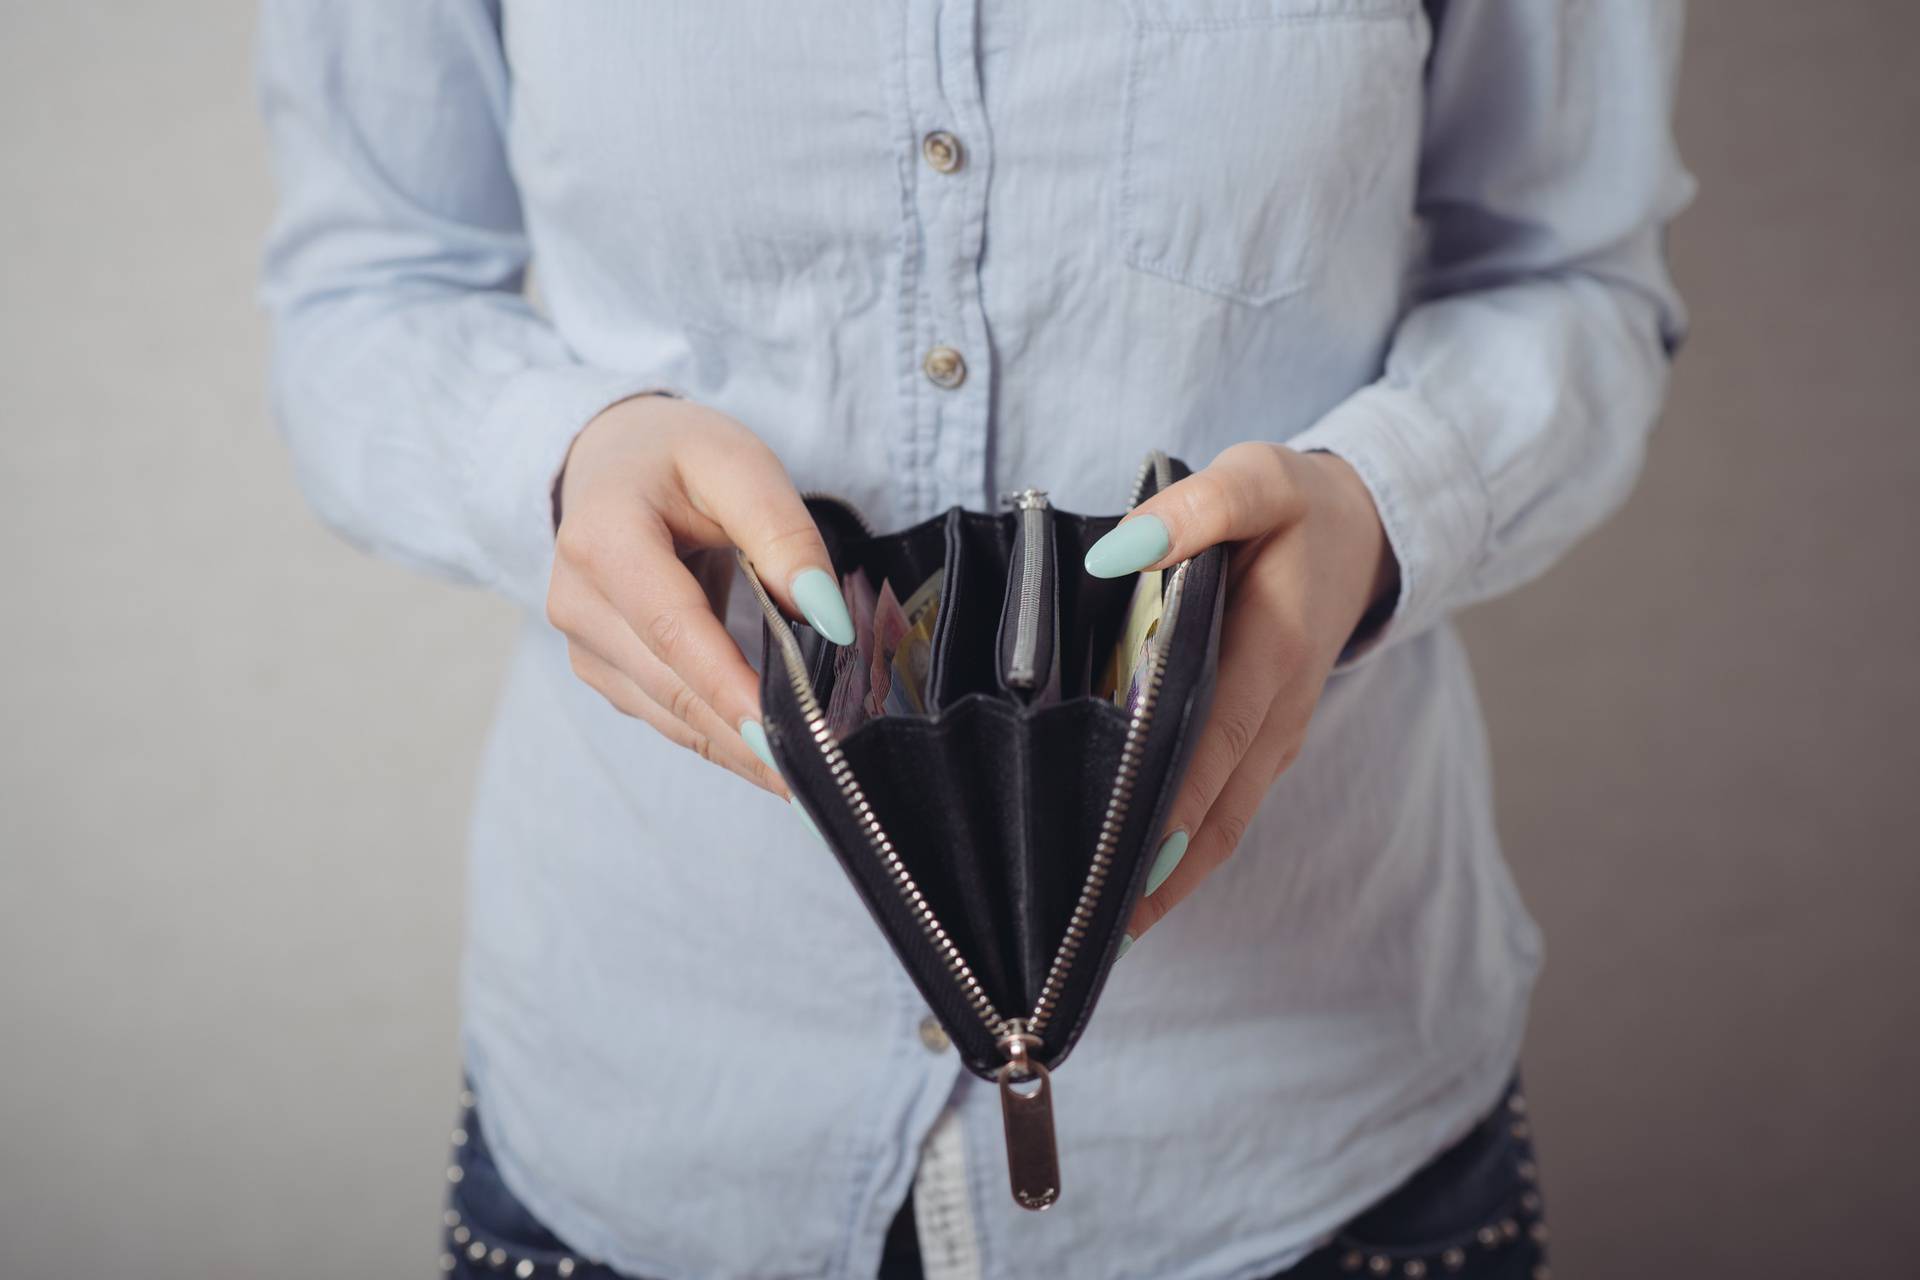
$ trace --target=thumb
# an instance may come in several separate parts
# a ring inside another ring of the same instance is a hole
[[[694,507],[720,527],[729,542],[741,549],[778,603],[791,614],[802,614],[813,628],[838,645],[852,644],[856,633],[825,546],[807,508],[778,459],[762,441],[743,430],[723,443],[714,437],[692,444],[680,460],[681,480]]]
[[[1297,519],[1303,508],[1285,446],[1263,442],[1246,442],[1223,450],[1208,467],[1175,483],[1136,506],[1121,523],[1090,547],[1083,563],[1093,577],[1111,578],[1177,563],[1215,544],[1256,538]]]

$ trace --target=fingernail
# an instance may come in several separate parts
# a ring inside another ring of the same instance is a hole
[[[790,797],[789,802],[794,811],[798,815],[808,830],[815,838],[821,840],[824,844],[824,839],[808,813],[801,805],[796,797]]]
[[[1120,958],[1124,957],[1135,941],[1134,937],[1130,934],[1124,934],[1116,953],[1116,960]]]
[[[763,728],[758,722],[750,718],[744,718],[739,722],[738,730],[742,738],[757,757],[771,769],[778,773],[778,767],[772,754],[769,743]]]
[[[1158,889],[1176,869],[1188,848],[1189,836],[1185,830],[1175,830],[1166,837],[1156,853],[1146,884],[1146,893],[1150,895]]]
[[[1170,541],[1166,526],[1158,517],[1150,514],[1126,519],[1089,548],[1084,560],[1085,571],[1097,578],[1113,578],[1139,571],[1163,557],[1169,549]]]
[[[812,627],[837,645],[850,645],[855,638],[854,627],[839,586],[831,574],[820,568],[809,568],[795,575],[790,585],[790,593]]]

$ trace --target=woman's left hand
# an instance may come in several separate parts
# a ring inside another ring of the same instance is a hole
[[[1107,578],[1173,564],[1217,543],[1230,542],[1227,594],[1214,699],[1141,900],[1128,927],[1129,940],[1140,937],[1231,855],[1273,781],[1298,757],[1323,686],[1344,647],[1372,606],[1397,592],[1398,568],[1370,494],[1350,464],[1330,453],[1302,453],[1274,443],[1250,442],[1227,448],[1211,465],[1148,499],[1086,553],[1086,570]]]

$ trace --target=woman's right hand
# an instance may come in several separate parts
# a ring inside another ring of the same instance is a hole
[[[620,711],[645,721],[671,740],[783,797],[788,793],[774,769],[760,721],[756,676],[721,619],[733,566],[725,564],[713,597],[687,561],[732,546],[743,548],[774,600],[791,616],[797,613],[838,645],[853,641],[853,625],[819,533],[779,460],[749,429],[722,413],[685,400],[642,395],[613,405],[589,422],[572,444],[558,487],[556,552],[547,601],[548,619],[567,637],[573,671]]]

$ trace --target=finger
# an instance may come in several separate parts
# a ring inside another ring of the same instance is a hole
[[[676,560],[672,569],[688,582],[700,608],[686,607],[708,632],[704,640],[725,650],[720,664],[739,667],[720,676],[734,705],[719,709],[664,658],[648,646],[621,609],[591,586],[570,576],[563,582],[557,577],[549,598],[549,616],[576,648],[582,648],[621,673],[668,716],[683,723],[707,741],[709,757],[776,793],[786,794],[769,757],[761,752],[765,737],[758,724],[757,681],[729,635],[706,606],[706,595]]]
[[[788,796],[777,775],[747,752],[736,752],[723,745],[725,740],[674,716],[623,671],[578,642],[570,646],[570,662],[575,675],[625,715],[641,720],[672,742],[784,799]]]
[[[649,509],[637,507],[626,515],[626,531],[597,541],[598,554],[590,567],[589,585],[609,602],[641,644],[677,676],[686,689],[672,691],[663,705],[678,717],[698,699],[734,726],[759,719],[757,677],[721,621],[712,611],[704,589],[675,553],[672,537],[664,522]]]
[[[1223,626],[1214,698],[1176,797],[1144,889],[1151,896],[1191,854],[1191,838],[1216,804],[1224,788],[1265,731],[1278,696],[1292,673],[1300,670],[1300,646],[1288,639],[1291,629],[1281,619],[1285,588],[1271,573],[1251,573],[1239,585]]]
[[[1134,508],[1121,523],[1091,546],[1084,559],[1085,570],[1095,577],[1112,578],[1178,562],[1216,544],[1258,537],[1295,521],[1303,508],[1283,446],[1249,441],[1224,450],[1208,467],[1171,485]]]
[[[824,544],[811,517],[787,473],[771,450],[748,431],[706,433],[688,442],[678,459],[679,476],[694,510],[721,528],[729,542],[743,550],[776,601],[790,613],[797,612],[836,645],[853,644],[854,626]]]
[[[624,715],[644,721],[675,744],[698,754],[706,754],[705,734],[668,712],[625,673],[583,644],[576,641],[569,644],[569,663],[575,675]]]
[[[1274,780],[1295,759],[1301,735],[1291,716],[1269,718],[1256,743],[1233,772],[1195,832],[1183,858],[1155,889],[1137,903],[1127,931],[1127,938],[1138,940],[1225,862],[1236,849]]]

